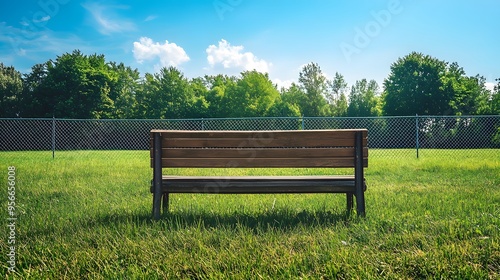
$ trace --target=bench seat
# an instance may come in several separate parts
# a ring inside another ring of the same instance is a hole
[[[167,193],[201,193],[224,194],[287,193],[355,193],[355,176],[346,175],[344,176],[162,176],[162,192]],[[364,190],[366,190],[366,185],[364,182]],[[153,187],[150,192],[154,192]]]

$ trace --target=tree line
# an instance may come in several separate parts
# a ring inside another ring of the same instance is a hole
[[[255,71],[244,71],[239,76],[209,75],[189,79],[176,67],[164,67],[158,73],[141,75],[138,70],[120,63],[106,61],[105,56],[96,54],[85,55],[79,49],[41,64],[33,65],[30,73],[22,74],[13,67],[0,63],[0,118],[50,117],[84,119],[162,119],[252,117],[350,117],[424,115],[500,115],[500,78],[493,91],[486,89],[485,78],[479,75],[467,76],[463,68],[456,63],[449,63],[421,53],[413,52],[391,64],[389,76],[383,81],[382,89],[375,80],[362,79],[349,86],[342,74],[336,73],[331,79],[326,77],[317,63],[309,63],[301,69],[297,82],[288,87],[280,88],[270,80],[268,74]]]

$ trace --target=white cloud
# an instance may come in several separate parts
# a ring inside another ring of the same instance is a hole
[[[243,52],[244,46],[233,46],[228,42],[223,39],[218,43],[218,46],[210,45],[206,50],[208,63],[212,67],[218,64],[222,65],[225,69],[232,68],[236,68],[242,70],[256,70],[260,72],[269,72],[269,69],[272,64],[265,61],[266,60],[258,59],[252,52]]]
[[[26,49],[20,48],[17,54],[20,56],[26,56]]]
[[[489,91],[494,91],[495,84],[490,82],[486,82],[485,85],[486,89],[491,90]]]
[[[134,47],[133,51],[134,57],[138,63],[142,63],[145,61],[159,60],[159,64],[156,64],[155,68],[159,68],[163,67],[174,66],[175,67],[181,64],[190,60],[189,56],[186,53],[183,48],[179,46],[174,43],[170,43],[166,40],[164,44],[161,44],[157,42],[153,42],[153,40],[147,37],[141,37],[139,41],[133,43]]]
[[[149,16],[145,19],[144,20],[145,22],[154,20],[159,17],[156,15],[151,15]]]
[[[39,19],[33,19],[33,22],[38,23],[46,22],[50,20],[52,18],[48,15]]]
[[[279,79],[275,78],[277,79],[273,79],[273,83],[277,85],[278,90],[280,90],[282,88],[291,88],[289,87],[293,84],[291,83],[296,83],[296,81],[292,80],[283,80]]]
[[[128,20],[122,19],[115,15],[113,15],[113,9],[129,9],[125,6],[105,6],[99,3],[92,3],[88,2],[81,5],[87,10],[88,10],[98,25],[98,31],[102,34],[108,35],[112,33],[118,33],[136,30],[136,27],[134,23]]]

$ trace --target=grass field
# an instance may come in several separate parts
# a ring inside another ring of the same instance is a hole
[[[345,216],[345,195],[331,194],[275,195],[219,195],[183,194],[171,195],[171,213],[156,222],[151,221],[152,196],[149,192],[151,173],[148,163],[148,152],[58,152],[54,161],[48,152],[0,152],[1,216],[2,274],[8,278],[49,279],[338,279],[500,279],[500,150],[446,151],[423,150],[420,159],[413,158],[399,159],[388,156],[382,151],[372,150],[366,174],[368,188],[366,195],[367,218]],[[200,170],[168,170],[174,174],[246,174],[251,175],[330,174],[328,169],[204,169]],[[8,273],[9,234],[8,189],[8,166],[15,166],[16,208],[15,250],[16,256],[15,273]],[[351,170],[337,170],[344,174]]]

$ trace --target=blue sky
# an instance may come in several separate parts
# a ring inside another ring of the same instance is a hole
[[[241,71],[255,69],[267,73],[275,83],[286,86],[297,80],[302,66],[311,62],[317,62],[327,77],[331,79],[336,72],[342,73],[350,85],[363,78],[376,80],[380,85],[390,72],[390,64],[414,50],[450,62],[457,62],[470,75],[481,74],[491,83],[500,76],[500,19],[500,0],[461,1],[411,0],[360,0],[356,1],[314,0],[207,0],[96,1],[56,0],[20,1],[3,1],[0,5],[0,61],[7,65],[13,65],[19,72],[28,73],[34,64],[45,62],[67,52],[79,49],[86,54],[104,54],[108,61],[122,62],[144,73],[153,73],[164,66],[176,66],[189,78],[212,74],[238,75]]]

